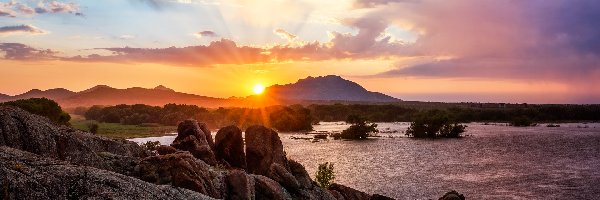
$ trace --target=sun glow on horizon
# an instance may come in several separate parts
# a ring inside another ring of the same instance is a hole
[[[255,86],[254,84],[253,90],[254,94],[262,94],[264,92],[265,88],[262,84],[256,84]]]

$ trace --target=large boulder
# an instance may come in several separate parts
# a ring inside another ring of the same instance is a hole
[[[232,200],[249,200],[254,199],[255,193],[254,182],[254,178],[250,176],[243,171],[239,170],[231,170],[227,175],[225,179],[226,187],[227,188],[226,193],[225,199]]]
[[[207,124],[202,122],[199,122],[198,124],[200,129],[204,134],[207,141],[207,142],[213,151],[215,150],[215,143],[214,143],[210,129],[209,129]]]
[[[220,129],[217,133],[215,137],[215,153],[218,160],[222,160],[228,163],[232,168],[246,169],[246,157],[244,151],[244,141],[242,137],[242,131],[238,127],[234,126],[228,126]]]
[[[177,187],[181,187],[199,192],[215,198],[221,198],[221,192],[219,189],[223,187],[214,181],[219,174],[211,173],[210,166],[205,163],[201,160],[197,159],[188,152],[183,151],[169,154],[149,157],[142,160],[138,166],[136,166],[136,176],[143,180],[156,184],[170,184]]]
[[[330,185],[328,189],[331,191],[336,191],[332,193],[337,193],[342,196],[344,200],[369,200],[371,196],[368,194],[349,187],[340,184],[334,183]],[[340,199],[342,198],[337,198]]]
[[[370,198],[370,200],[396,200],[393,198],[382,195],[378,194],[373,194]]]
[[[143,157],[147,156],[146,151],[136,143],[124,140],[115,140],[95,135],[85,132],[73,129],[69,127],[56,125],[46,118],[32,114],[19,108],[10,106],[0,106],[0,146],[6,146],[37,154],[43,156],[68,161],[74,164],[89,166],[112,171],[127,175],[132,171],[137,162]]]
[[[156,148],[156,152],[160,155],[165,155],[175,153],[181,151],[171,146],[161,145],[160,146]]]
[[[291,199],[291,197],[289,193],[279,184],[273,180],[267,177],[259,175],[253,175],[254,180],[255,184],[255,199],[263,199],[278,200]]]
[[[208,134],[203,131],[196,120],[190,120],[192,119],[181,122],[178,126],[178,134],[174,141],[172,142],[171,146],[177,149],[185,151],[189,151],[195,157],[202,160],[211,166],[217,164],[215,156],[209,143],[207,138],[211,138],[210,135],[210,131]]]
[[[289,170],[288,164],[285,152],[284,152],[282,143],[278,135],[278,133],[271,129],[257,125],[247,128],[245,133],[246,149],[246,155],[247,169],[249,173],[268,176],[272,164],[275,163],[279,164],[287,170]]]
[[[295,177],[299,184],[302,189],[312,189],[315,185],[308,173],[303,165],[294,160],[289,160],[289,163],[290,171],[294,177]]]
[[[452,190],[452,191],[445,193],[441,198],[440,196],[439,200],[465,200],[465,199],[464,195],[459,193],[456,191]]]
[[[197,192],[186,189],[169,186],[152,184],[138,179],[113,172],[96,168],[70,164],[66,162],[4,146],[0,146],[0,189],[0,195],[5,199],[23,200],[36,199],[44,200],[57,199],[214,199]]]
[[[268,177],[279,183],[288,190],[292,192],[297,192],[300,188],[300,186],[298,182],[294,176],[286,169],[284,167],[277,163],[272,163],[270,168]]]

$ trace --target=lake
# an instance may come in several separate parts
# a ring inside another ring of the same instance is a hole
[[[456,190],[463,194],[469,199],[600,199],[600,123],[567,123],[557,127],[546,127],[544,123],[534,127],[511,127],[504,124],[493,124],[469,123],[465,133],[466,137],[458,139],[440,139],[434,140],[405,138],[404,133],[409,123],[398,123],[379,123],[380,137],[363,141],[328,140],[317,142],[295,138],[306,138],[311,136],[300,133],[280,133],[288,158],[299,161],[313,177],[319,163],[334,162],[337,182],[370,193],[377,193],[400,199],[437,199],[447,191]],[[344,122],[324,123],[313,126],[316,132],[338,132],[348,127]],[[170,144],[175,135],[159,137],[131,139],[136,142],[159,141],[163,144]]]

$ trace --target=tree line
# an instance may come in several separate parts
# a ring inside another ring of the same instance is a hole
[[[129,125],[138,125],[150,123],[155,123],[165,125],[177,125],[177,123],[186,119],[192,118],[205,123],[212,128],[218,128],[230,125],[236,125],[243,128],[258,124],[269,126],[281,131],[301,131],[312,130],[312,125],[313,119],[308,109],[301,106],[273,106],[262,108],[228,108],[208,109],[192,105],[167,104],[163,106],[152,106],[140,104],[134,105],[98,106],[93,106],[86,111],[78,114],[83,114],[87,120],[95,120],[100,122],[113,123],[119,123]],[[84,109],[77,109],[80,113]]]
[[[390,122],[401,121],[410,122],[420,118],[423,114],[432,111],[440,111],[444,113],[450,121],[462,123],[473,122],[511,122],[517,119],[524,119],[536,122],[554,122],[577,121],[600,121],[600,105],[526,105],[516,108],[482,108],[458,107],[428,109],[426,108],[413,108],[408,106],[394,105],[354,105],[335,104],[331,105],[311,105],[307,107],[311,111],[313,118],[317,121],[344,121],[351,115],[358,115],[369,121],[376,122]]]

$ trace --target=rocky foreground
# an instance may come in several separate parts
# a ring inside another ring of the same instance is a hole
[[[245,143],[240,128],[233,126],[221,128],[213,141],[211,133],[204,124],[191,120],[179,123],[177,139],[169,146],[160,146],[154,151],[148,150],[133,142],[109,139],[63,126],[56,126],[47,119],[27,112],[15,107],[5,106],[0,108],[0,196],[4,199],[304,199],[343,200],[392,199],[381,195],[370,195],[339,184],[333,184],[327,189],[321,188],[313,181],[300,163],[287,159],[283,146],[277,132],[262,126],[254,126],[247,129]],[[439,199],[465,199],[457,193],[449,193]]]

